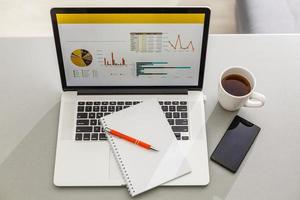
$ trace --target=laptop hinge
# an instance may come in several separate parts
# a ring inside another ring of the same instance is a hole
[[[94,89],[88,90],[78,90],[78,95],[95,95],[112,94],[116,95],[133,94],[174,94],[187,94],[189,90],[185,89],[113,89],[109,88],[111,89],[100,89],[92,90]]]

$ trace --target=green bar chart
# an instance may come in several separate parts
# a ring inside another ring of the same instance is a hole
[[[168,75],[168,71],[171,72],[170,70],[188,70],[192,68],[189,66],[168,66],[168,62],[158,61],[154,62],[137,62],[136,65],[136,75],[139,76],[151,76],[164,75]]]

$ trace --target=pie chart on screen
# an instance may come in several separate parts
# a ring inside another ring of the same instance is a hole
[[[72,63],[78,67],[86,67],[92,63],[92,60],[93,58],[90,52],[84,49],[78,49],[74,50],[71,54],[71,59]]]

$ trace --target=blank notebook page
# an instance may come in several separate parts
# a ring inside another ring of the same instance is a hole
[[[104,117],[100,119],[104,127],[110,128],[132,137],[136,138],[153,146],[154,148],[159,150],[158,152],[146,149],[107,133],[108,140],[111,145],[113,152],[118,163],[128,188],[131,195],[134,196],[176,178],[188,173],[192,171],[186,159],[182,154],[179,145],[169,124],[157,100],[148,100],[141,103]]]

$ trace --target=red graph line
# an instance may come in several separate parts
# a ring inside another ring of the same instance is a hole
[[[188,49],[191,47],[193,52],[194,50],[194,48],[191,40],[186,47],[183,47],[182,44],[180,34],[178,34],[177,41],[176,39],[175,45],[170,41],[168,41],[172,48],[176,50],[179,42],[179,48],[181,49],[185,49],[183,50]]]

